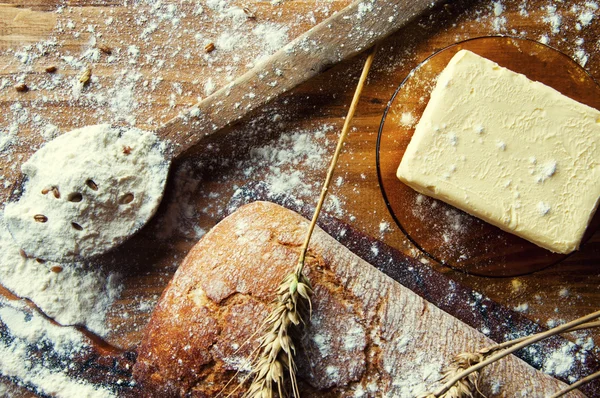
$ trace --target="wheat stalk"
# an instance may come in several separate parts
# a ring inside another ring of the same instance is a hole
[[[363,88],[376,51],[374,48],[366,60],[352,101],[322,188],[320,196],[301,248],[299,258],[294,271],[286,276],[279,286],[274,308],[264,321],[263,326],[264,333],[260,339],[259,354],[253,362],[252,371],[254,378],[248,390],[244,396],[250,398],[272,398],[275,390],[283,397],[283,386],[285,382],[285,368],[287,373],[291,387],[293,397],[300,397],[296,376],[296,366],[294,360],[296,353],[296,348],[294,344],[294,337],[309,318],[312,310],[311,298],[313,291],[310,282],[303,272],[309,244],[332,179],[333,174],[359,100]]]
[[[427,392],[419,396],[419,398],[472,398],[477,391],[480,395],[478,384],[481,369],[486,366],[501,359],[506,356],[527,346],[557,334],[571,332],[600,326],[600,321],[589,322],[600,317],[600,310],[583,317],[541,333],[519,338],[485,348],[473,353],[462,353],[457,355],[453,361],[443,373],[442,381],[443,385],[433,393]],[[564,395],[568,391],[562,390],[556,397]]]
[[[574,390],[582,385],[587,383],[598,378],[600,378],[600,371],[587,376],[576,382],[572,384],[568,387],[558,392],[550,397],[548,398],[556,398],[561,397],[568,393],[569,392]]]

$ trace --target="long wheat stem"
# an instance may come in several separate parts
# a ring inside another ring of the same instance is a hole
[[[310,240],[326,197],[338,160],[346,138],[365,83],[376,52],[376,47],[374,47],[366,60],[350,106],[332,159],[329,166],[325,181],[323,184],[318,202],[309,225],[307,233],[301,249],[296,271],[297,275],[301,273],[304,267],[305,260]]]
[[[263,323],[264,334],[260,340],[260,353],[254,363],[252,372],[254,378],[245,396],[252,398],[272,398],[274,390],[278,391],[279,397],[283,397],[284,369],[287,369],[293,397],[301,397],[296,377],[296,366],[294,360],[296,353],[293,337],[294,331],[309,318],[312,310],[311,297],[313,292],[310,282],[303,273],[308,246],[327,193],[340,154],[359,100],[364,85],[375,54],[374,48],[367,58],[341,133],[316,207],[300,252],[299,259],[293,272],[287,275],[279,285],[275,307]]]
[[[486,348],[478,352],[484,355],[509,347],[538,335],[545,332],[541,332],[533,335],[525,336],[494,345]],[[576,326],[564,331],[563,333],[567,333],[598,327],[600,327],[600,321],[593,322],[589,322],[582,324]]]
[[[585,377],[572,384],[568,387],[558,392],[550,397],[548,398],[556,398],[561,397],[567,394],[567,393],[576,389],[582,385],[587,383],[598,378],[600,378],[600,371],[599,371]]]
[[[600,310],[577,319],[554,328],[547,331],[523,338],[516,339],[515,341],[503,343],[497,346],[492,347],[492,350],[488,349],[487,353],[500,350],[502,348],[509,347],[487,357],[481,352],[470,355],[478,356],[478,359],[474,360],[475,363],[464,370],[455,374],[447,379],[445,383],[437,390],[433,393],[427,394],[425,396],[433,398],[442,396],[447,392],[468,378],[472,373],[477,372],[484,367],[503,358],[508,355],[527,346],[557,334],[582,329],[579,327],[588,324],[592,327],[597,326],[597,322],[589,322],[600,317]]]

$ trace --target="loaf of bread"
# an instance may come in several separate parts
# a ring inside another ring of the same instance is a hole
[[[214,397],[223,389],[225,396],[247,377],[249,362],[257,345],[257,331],[268,313],[277,285],[295,266],[308,221],[294,212],[268,202],[255,202],[241,208],[216,226],[192,249],[163,294],[152,316],[139,349],[134,374],[142,395],[150,397]],[[301,342],[297,358],[300,389],[304,397],[413,397],[438,380],[443,367],[457,353],[474,350],[493,344],[486,336],[444,312],[362,260],[317,227],[311,241],[306,272],[314,288],[313,313]],[[563,383],[534,369],[516,357],[511,356],[483,370],[480,389],[486,397],[546,396],[565,387]],[[247,387],[247,383],[232,395],[241,396]],[[574,392],[569,397],[582,397],[582,393]]]

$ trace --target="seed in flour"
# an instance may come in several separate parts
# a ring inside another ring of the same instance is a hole
[[[112,48],[106,45],[99,45],[98,48],[101,52],[105,54],[110,55],[112,54]]]
[[[91,189],[95,191],[99,190],[97,185],[93,180],[89,179],[87,180],[86,181],[86,185]]]
[[[26,92],[30,89],[29,88],[25,83],[20,83],[14,86],[14,87],[17,92]]]
[[[83,229],[83,227],[79,224],[75,222],[72,222],[71,225],[74,229],[78,231],[82,231]]]
[[[249,8],[245,7],[244,6],[243,11],[248,19],[256,19],[256,16]]]
[[[130,193],[128,193],[119,198],[119,204],[123,204],[122,205],[131,203],[134,199],[134,194]]]
[[[49,220],[48,219],[45,215],[41,214],[37,214],[33,216],[33,217],[36,222],[45,223]]]
[[[204,50],[206,53],[210,53],[214,51],[215,49],[215,44],[213,42],[209,42],[204,48]]]
[[[83,200],[83,196],[82,194],[78,192],[75,192],[68,195],[67,200],[71,202],[80,202]]]
[[[89,84],[91,78],[92,72],[91,67],[86,67],[83,71],[79,77],[79,82],[84,86]]]
[[[51,192],[56,199],[59,199],[60,197],[60,193],[57,187],[49,187],[51,188],[46,188],[41,191],[42,195],[45,195]]]

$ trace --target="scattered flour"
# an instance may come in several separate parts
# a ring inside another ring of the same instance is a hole
[[[405,112],[401,114],[400,120],[400,124],[405,127],[413,127],[416,122],[416,119],[414,115],[410,112]]]
[[[135,75],[131,71],[125,75],[129,77],[119,77],[116,82],[116,86],[109,89],[108,94],[110,110],[111,114],[115,121],[123,120],[132,125],[136,123],[135,112],[139,105],[136,95],[136,82],[130,77]]]
[[[591,23],[595,16],[594,12],[591,10],[587,10],[583,12],[583,13],[579,15],[578,19],[582,27],[586,27]]]
[[[300,131],[284,134],[272,145],[264,146],[251,149],[249,159],[241,163],[239,168],[244,170],[244,174],[251,175],[266,167],[269,169],[264,178],[271,196],[283,195],[295,197],[301,202],[306,198],[317,197],[313,195],[320,186],[320,180],[315,180],[315,186],[306,183],[312,179],[312,172],[325,170],[329,161],[327,145],[323,145],[322,141],[326,132],[334,128],[329,125],[325,125],[315,130],[307,131]],[[302,169],[296,168],[302,162]]]
[[[256,26],[253,30],[254,35],[261,40],[264,49],[266,53],[270,54],[283,47],[288,41],[288,28],[277,24],[271,24],[264,23]]]
[[[575,5],[572,6],[571,11],[577,15],[578,24],[575,27],[579,30],[583,29],[589,26],[595,18],[599,8],[598,2],[588,1],[583,6]]]
[[[1,130],[0,131],[0,151],[6,151],[15,143],[16,139],[16,133],[15,129],[8,129],[7,131]]]
[[[0,298],[0,322],[7,326],[13,338],[0,340],[0,367],[4,376],[16,378],[26,385],[35,386],[36,390],[50,396],[61,398],[83,397],[92,398],[105,398],[117,396],[109,390],[69,377],[62,369],[53,370],[30,357],[29,348],[46,344],[60,359],[62,366],[67,367],[72,356],[86,347],[81,334],[70,328],[66,328],[54,325],[37,313],[28,314],[22,304],[7,301]]]
[[[381,221],[379,225],[379,232],[382,234],[389,232],[390,232],[391,228],[390,223],[386,221]]]
[[[506,17],[502,15],[504,11],[504,4],[500,1],[496,1],[492,3],[494,17],[492,21],[493,30],[497,32],[504,30],[506,25],[507,21]]]
[[[542,370],[546,373],[556,376],[566,376],[569,372],[574,364],[573,349],[572,344],[566,344],[561,347],[550,354],[545,360],[543,364]]]
[[[501,1],[494,1],[493,4],[494,16],[498,17],[501,16],[504,10],[504,7]]]
[[[527,312],[529,308],[529,304],[527,303],[522,303],[520,304],[514,308],[515,311],[523,313]]]
[[[216,87],[215,83],[213,82],[212,78],[208,78],[204,84],[204,94],[208,96],[209,95],[210,95],[215,91]]]
[[[370,250],[373,255],[374,256],[378,256],[379,252],[379,248],[377,244],[378,243],[373,243],[370,249]]]
[[[547,15],[542,20],[550,25],[551,33],[556,34],[560,32],[562,23],[562,17],[558,12],[557,14],[557,9],[555,5],[551,4],[546,6],[546,11]]]
[[[244,41],[242,33],[228,32],[223,32],[219,37],[216,42],[217,48],[222,51],[232,51],[241,46]]]

